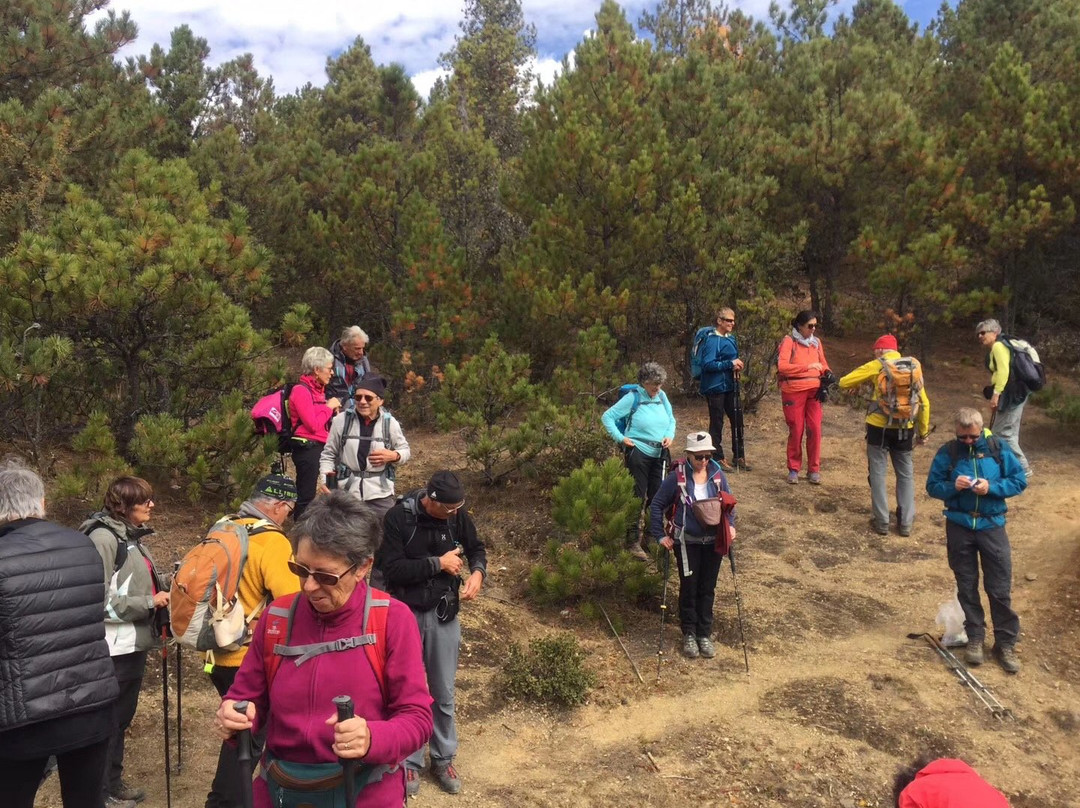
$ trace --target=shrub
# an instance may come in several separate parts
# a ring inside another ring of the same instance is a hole
[[[510,644],[500,679],[501,688],[506,695],[561,707],[571,707],[583,703],[596,680],[595,676],[585,665],[585,655],[575,638],[567,633],[557,636],[533,640],[526,651],[517,643]]]
[[[1080,423],[1080,396],[1070,394],[1056,382],[1051,382],[1042,390],[1030,396],[1033,403],[1045,409],[1050,416],[1062,424],[1069,425]]]
[[[565,542],[554,540],[548,543],[546,564],[534,567],[530,576],[530,588],[534,595],[549,602],[558,602],[571,598],[617,596],[639,601],[655,595],[660,589],[660,578],[627,552],[624,545],[627,525],[639,517],[640,502],[634,494],[633,481],[618,458],[612,457],[601,465],[591,460],[559,482],[553,493],[553,519],[570,540]]]

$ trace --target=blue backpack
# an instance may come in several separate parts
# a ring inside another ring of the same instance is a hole
[[[690,352],[690,369],[692,379],[697,380],[701,377],[703,368],[702,363],[704,348],[708,338],[715,330],[714,326],[706,326],[697,329],[692,340]]]
[[[633,416],[640,405],[642,397],[642,388],[637,384],[629,383],[621,386],[618,390],[618,401],[631,392],[634,396],[633,402],[629,413],[625,416],[615,421],[615,425],[619,432],[625,435],[632,422]]]

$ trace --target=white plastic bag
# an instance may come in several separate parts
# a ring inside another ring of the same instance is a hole
[[[947,647],[955,647],[967,645],[968,639],[964,627],[964,615],[958,600],[955,596],[952,600],[940,604],[936,619],[937,626],[943,631],[942,644]]]

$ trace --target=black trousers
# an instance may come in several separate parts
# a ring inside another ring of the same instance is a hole
[[[102,786],[110,740],[106,739],[97,743],[57,755],[57,760],[63,808],[102,808],[104,801]],[[3,791],[2,803],[10,808],[34,808],[35,796],[42,781],[42,776],[48,760],[48,755],[39,758],[27,760],[0,759],[0,781]]]
[[[736,421],[735,402],[735,392],[710,393],[706,398],[708,403],[709,421],[709,432],[716,451],[715,455],[719,460],[725,457],[723,446],[723,430],[725,413],[731,423],[732,427],[732,459],[738,460],[744,457],[744,448],[736,445],[735,425]]]
[[[986,630],[985,615],[979,592],[979,566],[981,561],[984,588],[988,597],[993,624],[995,645],[1013,645],[1017,641],[1020,626],[1018,617],[1011,607],[1011,551],[1005,527],[996,527],[985,530],[971,530],[946,519],[947,552],[949,564],[954,573],[957,586],[957,596],[965,616],[965,628],[969,641],[981,641],[985,639]]]
[[[681,629],[683,634],[692,634],[698,637],[710,637],[713,620],[713,607],[717,580],[724,556],[715,552],[713,542],[704,544],[686,543],[686,558],[690,570],[684,568],[682,548],[678,543],[672,548],[678,562],[680,580],[679,603]]]
[[[312,441],[301,443],[294,441],[292,455],[296,473],[296,482],[298,494],[298,499],[293,515],[294,523],[299,520],[307,506],[314,498],[316,493],[319,475],[319,463],[321,454],[325,444]]]
[[[126,733],[130,726],[136,713],[147,657],[146,651],[116,656],[112,658],[119,686],[119,695],[115,705],[115,730],[110,740],[104,779],[102,784],[103,792],[107,794],[120,788],[123,772]]]
[[[223,742],[220,748],[216,771],[205,804],[206,808],[240,808],[242,804],[241,779],[236,746]],[[223,698],[233,683],[239,669],[235,667],[224,667],[215,665],[209,675],[219,695]],[[252,736],[253,744],[253,758],[260,757],[265,737],[265,732]]]
[[[626,447],[624,454],[624,462],[634,481],[635,494],[642,503],[641,507],[647,510],[651,500],[658,490],[662,482],[663,458],[659,457],[653,458],[634,447]],[[628,546],[632,546],[640,542],[639,523],[640,509],[626,529],[626,542]]]

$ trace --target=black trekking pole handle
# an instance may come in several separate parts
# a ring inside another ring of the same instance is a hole
[[[243,808],[253,808],[253,791],[252,780],[254,771],[253,748],[251,729],[247,729],[237,732],[237,759],[240,771],[240,779],[241,801]],[[234,702],[233,709],[237,712],[246,715],[249,702],[244,700]]]
[[[342,767],[343,772],[346,808],[355,808],[357,796],[356,791],[355,775],[356,761],[351,759],[345,759],[339,758],[339,762]],[[354,704],[350,696],[338,696],[333,698],[333,702],[336,708],[339,723],[354,717]]]

